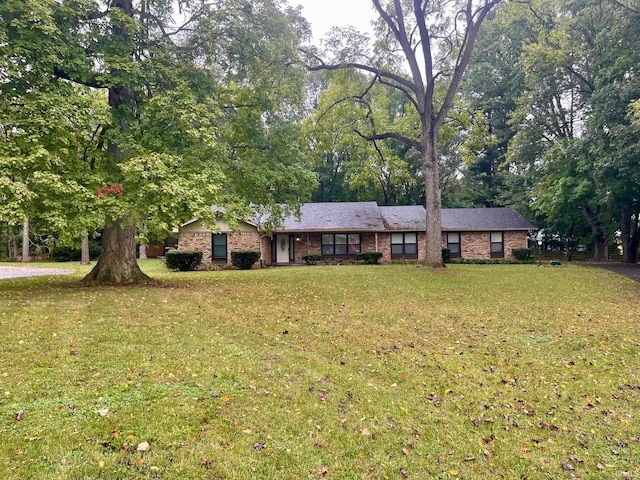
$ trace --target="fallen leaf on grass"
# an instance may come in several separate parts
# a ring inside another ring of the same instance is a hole
[[[138,444],[137,449],[137,451],[145,452],[149,450],[150,448],[150,447],[149,443],[145,441]]]
[[[21,411],[16,412],[14,416],[14,420],[16,421],[20,421],[24,419],[24,411],[20,410]]]
[[[103,408],[96,411],[96,413],[102,417],[105,417],[109,412],[109,408]]]
[[[361,432],[362,435],[365,436],[371,437],[372,435],[371,431],[367,428],[366,427],[362,429]]]
[[[576,454],[571,454],[570,453],[569,458],[573,463],[583,463],[583,460],[575,455]]]
[[[400,468],[399,466],[399,471],[403,478],[408,478],[408,473],[405,467],[401,466]]]
[[[325,466],[322,467],[317,471],[318,475],[324,476],[328,474],[328,468]]]
[[[575,470],[575,468],[570,464],[567,462],[563,461],[562,460],[561,465],[564,470],[571,471]]]
[[[143,458],[138,458],[135,462],[135,466],[138,467],[140,467],[144,465],[145,461]]]

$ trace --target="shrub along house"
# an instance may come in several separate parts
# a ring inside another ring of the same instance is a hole
[[[217,223],[218,231],[213,232],[195,219],[181,226],[178,248],[182,250],[199,250],[203,252],[203,263],[230,263],[231,251],[254,250],[261,252],[261,265],[287,265],[304,263],[303,256],[314,254],[335,260],[355,259],[358,253],[378,251],[382,253],[382,263],[400,259],[423,260],[425,253],[426,212],[423,206],[379,206],[374,202],[337,202],[333,203],[306,203],[301,206],[300,217],[292,215],[283,219],[281,226],[268,235],[262,233],[260,218],[241,220],[234,231],[222,219]],[[529,231],[534,227],[515,210],[508,208],[442,209],[442,247],[450,249],[452,258],[475,259],[512,258],[512,249],[527,248]]]

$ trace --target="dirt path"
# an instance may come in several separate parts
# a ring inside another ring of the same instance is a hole
[[[51,275],[64,275],[74,273],[74,269],[28,267],[0,266],[0,280],[5,279],[24,277]]]

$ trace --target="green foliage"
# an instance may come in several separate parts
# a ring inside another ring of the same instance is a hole
[[[260,252],[256,251],[247,250],[245,251],[231,251],[231,264],[241,270],[246,270],[251,269],[260,257]]]
[[[322,255],[316,254],[310,254],[302,257],[302,260],[308,265],[316,265],[318,261],[322,260]]]
[[[33,223],[47,224],[50,232],[76,241],[82,232],[114,224],[120,217],[146,227],[143,234],[162,239],[172,228],[195,217],[213,225],[212,203],[224,207],[231,216],[257,203],[275,219],[283,204],[294,206],[309,197],[316,180],[304,158],[305,145],[299,127],[303,109],[304,70],[296,65],[297,47],[308,26],[296,11],[269,0],[216,2],[151,0],[140,5],[136,1],[104,2],[97,0],[45,2],[12,0],[0,3],[0,108],[2,112],[0,152],[0,218],[14,226],[27,216]],[[99,195],[117,185],[119,194]],[[115,265],[131,265],[135,262],[120,262]]]
[[[523,261],[528,261],[532,259],[533,259],[533,250],[528,248],[524,248],[526,249],[514,249],[513,248],[512,253],[516,260]]]
[[[166,268],[173,270],[186,271],[193,271],[202,263],[203,252],[199,251],[170,250],[166,252],[165,259]]]
[[[379,260],[382,258],[383,254],[380,252],[364,252],[356,254],[356,259],[359,260],[363,261],[367,264],[378,264]]]
[[[446,248],[442,248],[442,258],[444,263],[450,263],[451,261],[451,253],[450,249]]]

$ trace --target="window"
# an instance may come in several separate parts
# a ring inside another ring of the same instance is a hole
[[[361,252],[360,234],[322,234],[322,244],[321,249],[322,255],[354,255]]]
[[[212,234],[212,257],[213,261],[221,261],[225,263],[227,262],[227,233],[222,233],[218,234]]]
[[[503,232],[490,232],[490,246],[491,258],[504,258],[504,253]]]
[[[452,258],[461,258],[461,250],[460,233],[456,232],[447,232],[447,247],[449,250]]]
[[[409,233],[391,233],[391,258],[407,258],[416,259],[418,258],[417,237],[417,233],[413,232]]]

